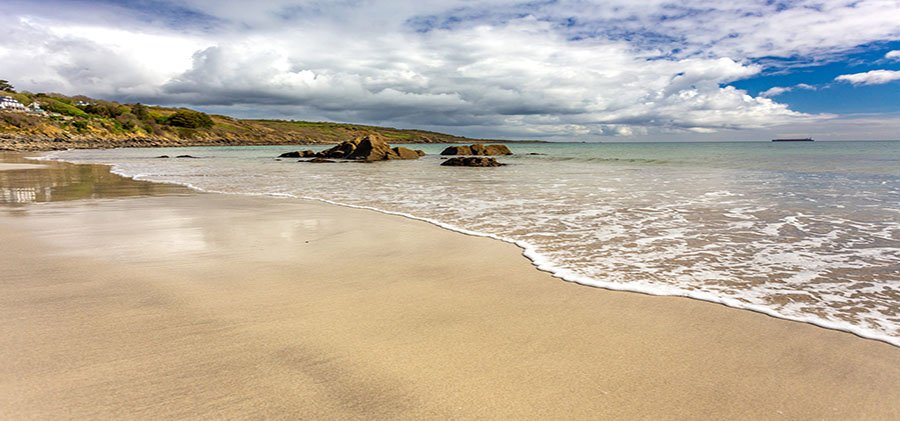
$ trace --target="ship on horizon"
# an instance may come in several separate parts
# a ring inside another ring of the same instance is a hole
[[[815,140],[811,138],[780,138],[778,139],[772,139],[772,142],[811,142]]]

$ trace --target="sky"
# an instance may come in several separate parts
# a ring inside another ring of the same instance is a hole
[[[819,140],[865,140],[900,139],[900,0],[634,1],[532,0],[438,0],[423,2],[396,0],[184,0],[3,0],[0,4],[0,79],[7,79],[19,90],[81,94],[111,100],[186,107],[238,117],[348,122],[433,130],[474,137],[582,141],[667,141],[766,140],[777,137],[813,137]]]

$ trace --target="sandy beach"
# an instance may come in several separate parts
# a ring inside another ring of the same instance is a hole
[[[489,239],[472,237],[400,217],[299,200],[195,193],[180,187],[131,181],[108,173],[106,167],[48,163],[46,168],[5,167],[0,176],[5,202],[0,204],[0,413],[2,419],[302,418],[307,419],[487,418],[542,419],[895,419],[900,418],[900,350],[886,343],[695,300],[610,291],[567,283],[535,269],[516,246]],[[28,164],[17,155],[3,155],[10,165]]]

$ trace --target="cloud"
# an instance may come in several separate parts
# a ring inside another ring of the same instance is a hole
[[[896,1],[814,2],[803,0],[765,3],[741,0],[720,4],[690,0],[675,4],[660,0],[637,3],[621,0],[600,3],[572,0],[545,2],[497,0],[439,0],[424,2],[378,0],[272,0],[251,5],[239,0],[44,1],[40,2],[10,0],[0,5],[0,58],[5,77],[22,89],[83,93],[127,101],[187,105],[239,116],[321,119],[451,129],[454,133],[493,134],[514,137],[620,136],[748,130],[823,120],[829,116],[799,113],[771,98],[804,85],[773,88],[755,97],[729,84],[760,74],[768,57],[815,61],[829,59],[862,44],[900,37]]]
[[[769,98],[780,95],[784,93],[799,89],[804,90],[815,90],[818,88],[812,85],[802,83],[793,86],[787,87],[782,87],[776,86],[769,89],[760,93],[759,96]]]
[[[900,50],[893,50],[885,54],[885,58],[887,59],[894,60],[900,60]]]
[[[840,75],[835,78],[836,81],[841,81],[848,82],[854,85],[876,85],[885,84],[896,80],[900,80],[900,71],[884,70],[874,70],[862,73]]]
[[[137,96],[153,97],[159,90],[159,86],[190,64],[190,55],[200,44],[186,36],[101,26],[79,25],[54,25],[41,20],[24,17],[5,16],[0,19],[0,60],[3,64],[4,78],[15,80],[18,88],[49,92],[55,91],[118,98]]]
[[[340,59],[318,51],[320,47],[299,46],[289,42],[269,43],[264,49],[253,43],[236,43],[208,48],[195,54],[192,68],[163,85],[163,94],[173,101],[221,106],[245,104],[292,105],[315,109],[317,114],[341,118],[446,126],[503,126],[514,132],[533,135],[626,135],[641,127],[696,131],[756,127],[815,117],[791,111],[786,106],[764,98],[753,98],[743,91],[722,84],[759,73],[760,68],[725,58],[710,59],[646,60],[632,55],[628,43],[591,40],[574,42],[555,32],[550,24],[528,17],[497,26],[434,30],[424,34],[391,34],[366,40],[352,39],[343,44],[331,39],[328,51],[345,51]]]
[[[758,94],[762,97],[768,98],[780,95],[787,92],[791,91],[793,89],[790,87],[780,87],[776,86],[769,89]]]
[[[417,29],[467,27],[481,22],[498,23],[528,15],[557,24],[558,28],[572,37],[627,40],[638,49],[663,55],[745,58],[779,57],[809,62],[832,59],[841,53],[870,42],[897,39],[900,35],[899,4],[895,1],[866,0],[856,1],[833,1],[801,0],[776,1],[736,0],[725,2],[711,2],[704,0],[686,0],[675,2],[656,0],[637,2],[629,0],[608,0],[600,3],[581,0],[559,0],[542,2],[479,2],[473,7],[464,2],[441,13],[416,17],[409,22]]]

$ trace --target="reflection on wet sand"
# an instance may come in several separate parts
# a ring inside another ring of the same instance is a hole
[[[8,152],[0,152],[0,163],[15,164],[0,171],[0,205],[18,205],[36,202],[43,202],[124,197],[133,196],[147,196],[185,194],[191,192],[185,187],[138,181],[112,174],[108,167],[96,165],[81,165],[50,161],[42,161],[37,165],[38,161],[26,159],[27,155]]]

